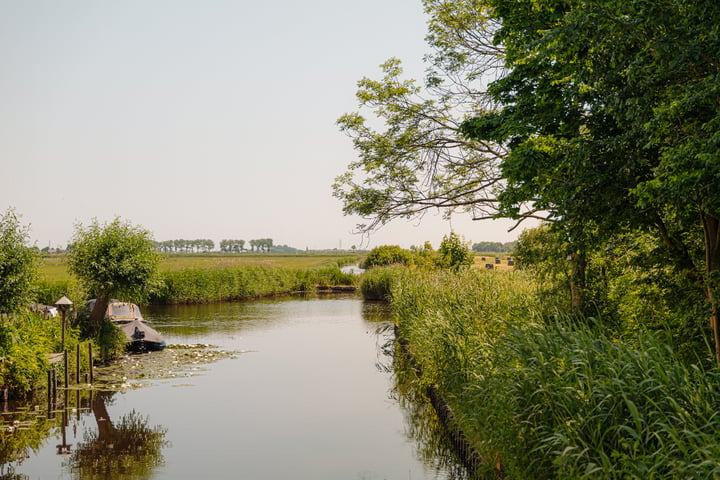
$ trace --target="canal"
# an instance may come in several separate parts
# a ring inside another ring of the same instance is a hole
[[[48,436],[22,458],[4,466],[0,474],[31,479],[109,478],[196,479],[330,479],[462,480],[467,477],[446,450],[429,439],[425,408],[411,403],[394,375],[390,331],[384,305],[348,297],[290,299],[204,305],[147,307],[143,315],[165,336],[171,347],[161,352],[126,358],[116,382],[95,388],[91,397],[87,391],[71,391]]]

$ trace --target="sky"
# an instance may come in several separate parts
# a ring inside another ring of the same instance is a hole
[[[394,221],[367,237],[354,233],[360,218],[343,215],[341,202],[332,196],[332,183],[356,157],[351,141],[334,123],[343,114],[357,110],[356,84],[362,77],[381,78],[380,64],[392,56],[403,60],[408,78],[423,78],[426,22],[421,0],[279,0],[271,1],[225,0],[0,0],[0,214],[13,207],[38,247],[63,247],[71,240],[76,225],[112,221],[116,216],[151,231],[156,240],[210,238],[218,244],[221,239],[272,238],[274,242],[302,249],[365,248],[388,244],[408,247],[429,241],[437,248],[443,236],[454,230],[468,241],[513,241],[520,231],[507,232],[513,224],[506,221],[473,221],[461,215],[447,221],[431,211],[420,221]]]

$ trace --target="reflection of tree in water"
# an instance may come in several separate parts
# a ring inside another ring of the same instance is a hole
[[[84,441],[79,443],[69,459],[69,467],[79,478],[88,479],[150,478],[154,469],[164,463],[161,449],[168,444],[165,438],[167,430],[161,426],[149,427],[147,417],[143,417],[134,410],[115,423],[109,417],[106,404],[113,394],[112,392],[100,392],[93,397],[91,406],[97,425],[97,432],[91,431],[85,432]]]

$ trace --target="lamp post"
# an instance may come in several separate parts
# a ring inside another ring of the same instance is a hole
[[[62,349],[64,350],[65,345],[66,323],[66,313],[69,311],[73,304],[66,296],[62,296],[60,299],[55,302],[55,305],[61,313],[62,317]]]

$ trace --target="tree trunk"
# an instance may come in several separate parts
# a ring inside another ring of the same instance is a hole
[[[580,315],[584,314],[585,304],[586,272],[586,265],[587,261],[585,252],[572,252],[569,257],[571,270],[570,281],[571,307],[573,314]]]
[[[93,309],[91,313],[91,322],[98,331],[105,317],[106,312],[109,301],[109,299],[105,294],[99,293],[96,299]]]
[[[702,217],[705,244],[706,264],[706,286],[705,284],[706,297],[710,307],[710,326],[712,331],[715,348],[716,359],[720,365],[720,310],[718,307],[718,293],[720,282],[720,218],[703,212]]]

